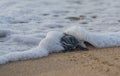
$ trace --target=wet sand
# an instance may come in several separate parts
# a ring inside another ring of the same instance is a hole
[[[36,59],[23,61],[19,61],[8,63],[9,64],[0,65],[0,76],[120,76],[120,47],[109,48],[97,49],[93,47],[91,47],[90,46],[89,51],[81,51],[83,52],[78,51],[63,53],[57,53],[51,54],[47,57]]]

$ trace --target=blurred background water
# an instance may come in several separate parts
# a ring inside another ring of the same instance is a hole
[[[4,33],[9,33],[11,34],[5,36],[5,38],[0,38],[4,40],[2,41],[0,41],[0,55],[2,55],[6,54],[10,52],[20,51],[24,51],[32,48],[38,45],[40,41],[44,38],[49,31],[57,30],[58,31],[63,31],[70,27],[71,26],[79,26],[84,27],[89,30],[93,32],[116,32],[120,31],[120,0],[75,0],[0,0],[0,30],[8,31]]]

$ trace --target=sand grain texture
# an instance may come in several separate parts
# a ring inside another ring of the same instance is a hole
[[[43,58],[30,60],[25,61],[21,61],[13,62],[3,65],[0,65],[0,76],[120,76],[120,47],[116,47],[112,48],[108,48],[102,49],[91,48],[89,49],[91,50],[82,52],[78,51],[65,53],[55,53]]]

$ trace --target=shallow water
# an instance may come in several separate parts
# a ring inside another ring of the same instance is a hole
[[[54,30],[61,31],[62,31],[71,26],[79,26],[84,27],[91,31],[96,32],[116,32],[120,31],[120,2],[119,0],[113,1],[115,0],[61,0],[63,1],[57,0],[12,0],[0,0],[0,10],[1,8],[0,15],[0,30],[1,30],[5,31],[6,35],[6,38],[2,37],[0,41],[0,54],[1,56],[10,52],[20,51],[24,51],[32,48],[38,45],[41,40],[46,36],[47,32]]]

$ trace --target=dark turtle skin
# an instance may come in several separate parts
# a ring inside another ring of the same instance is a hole
[[[89,49],[82,47],[79,43],[79,42],[74,36],[64,33],[64,36],[62,37],[60,41],[65,50],[62,51],[65,52],[70,52],[76,50],[78,50],[85,51]]]

